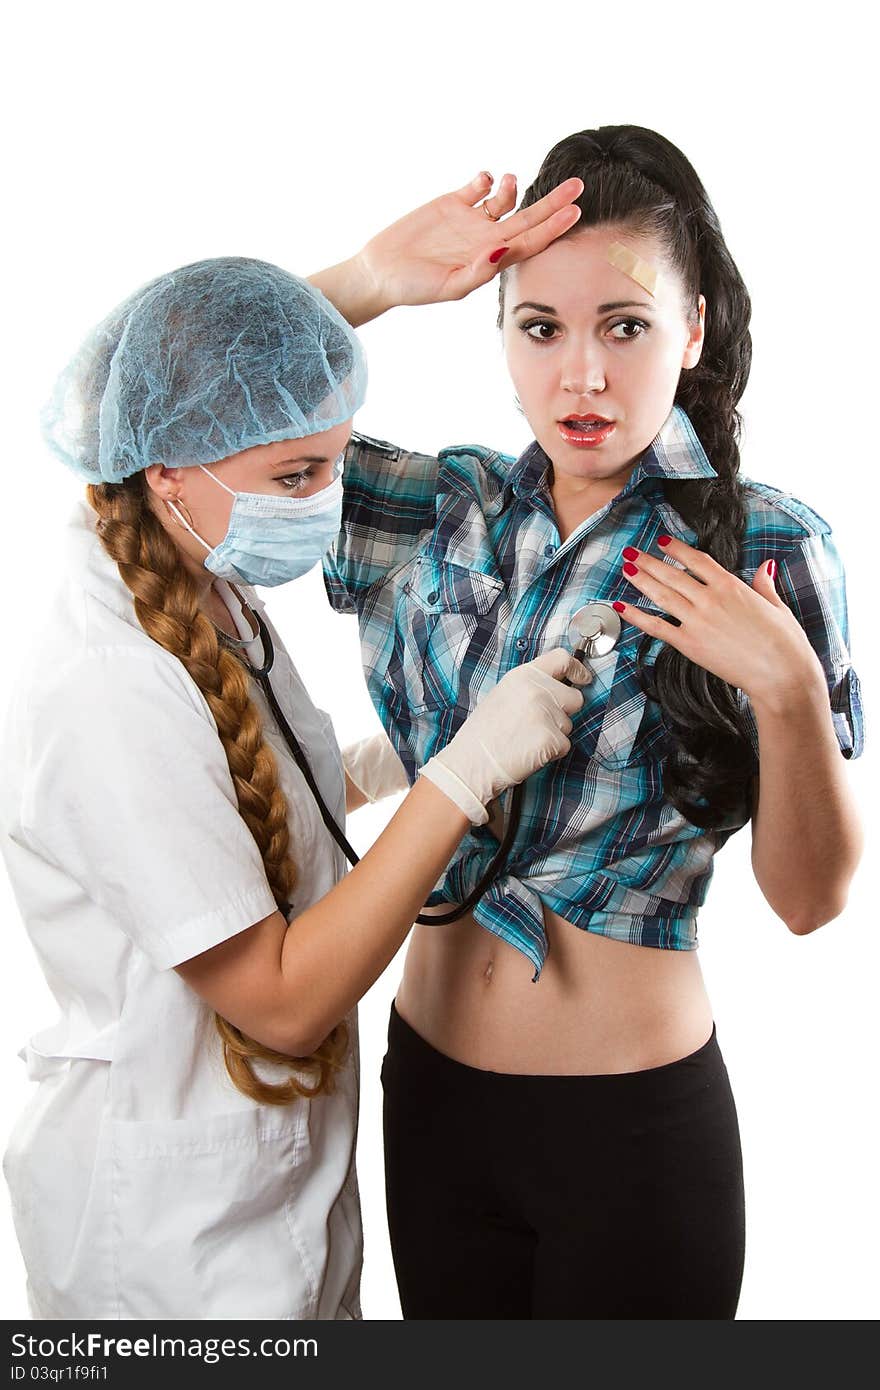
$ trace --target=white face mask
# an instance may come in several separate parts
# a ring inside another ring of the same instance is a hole
[[[179,521],[208,552],[203,565],[219,578],[270,587],[283,584],[303,575],[318,564],[335,539],[341,527],[343,487],[341,475],[344,455],[340,455],[334,467],[334,478],[327,487],[307,497],[282,497],[231,490],[203,465],[198,466],[235,498],[224,539],[213,549],[185,520],[173,502],[166,503]]]

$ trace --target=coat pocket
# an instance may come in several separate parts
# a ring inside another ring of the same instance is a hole
[[[320,1273],[299,1239],[290,1218],[305,1169],[310,1160],[306,1101],[273,1114],[260,1107],[198,1120],[111,1121],[112,1177],[115,1234],[114,1262],[120,1317],[167,1319],[314,1318]]]

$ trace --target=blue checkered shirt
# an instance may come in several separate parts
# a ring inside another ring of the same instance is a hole
[[[477,702],[511,668],[557,646],[570,646],[568,627],[573,613],[590,600],[621,600],[661,614],[621,573],[621,549],[628,544],[657,555],[656,540],[664,532],[694,545],[696,536],[664,497],[663,480],[716,476],[686,414],[676,406],[620,492],[561,543],[548,490],[549,458],[534,441],[517,460],[482,447],[453,447],[429,457],[355,434],[345,456],[342,530],[323,567],[332,607],[358,616],[367,684],[377,711],[410,776],[447,743]],[[642,632],[626,620],[615,651],[589,661],[595,675],[573,727],[571,753],[527,779],[520,823],[505,869],[473,909],[477,922],[524,953],[539,974],[548,950],[541,903],[580,928],[643,946],[693,950],[697,944],[697,914],[709,888],[715,851],[746,821],[732,818],[715,831],[701,831],[664,800],[662,782],[663,726],[660,706],[643,695],[635,669]],[[765,559],[777,559],[776,587],[803,627],[825,670],[839,746],[848,759],[863,751],[863,720],[858,678],[850,662],[844,570],[827,523],[807,505],[771,486],[745,479],[748,520],[737,575],[749,584]],[[429,899],[430,904],[463,902],[498,848],[487,827],[473,827]],[[747,697],[738,692],[757,754],[757,733]],[[646,660],[654,662],[663,642],[652,638]]]

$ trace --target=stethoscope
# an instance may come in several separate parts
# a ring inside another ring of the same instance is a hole
[[[242,601],[244,610],[254,619],[262,646],[264,659],[262,667],[257,668],[242,649],[256,638],[234,640],[218,629],[218,636],[223,645],[234,649],[260,686],[285,741],[315,800],[325,825],[351,866],[359,864],[359,858],[326,805],[301,747],[276,699],[269,677],[274,664],[275,650],[268,628],[259,613]],[[594,601],[580,608],[569,621],[568,635],[574,657],[583,662],[610,653],[616,645],[621,631],[620,617],[610,603]],[[420,924],[441,925],[456,921],[469,912],[501,872],[519,828],[524,782],[511,788],[511,797],[503,839],[480,880],[464,902],[448,912],[440,914],[419,914],[414,920]],[[563,684],[572,685],[566,678]]]

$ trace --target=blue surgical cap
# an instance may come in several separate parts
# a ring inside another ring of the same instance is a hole
[[[349,420],[365,400],[367,362],[353,329],[313,285],[269,263],[241,257],[221,257],[184,266],[147,283],[103,319],[90,334],[59,379],[42,416],[45,438],[61,459],[89,482],[116,482],[159,461],[170,467],[211,463],[256,445],[320,433]]]

